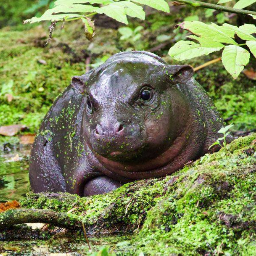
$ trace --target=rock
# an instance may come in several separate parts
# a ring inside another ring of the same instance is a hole
[[[0,129],[0,135],[9,136],[13,136],[17,134],[19,132],[27,128],[25,125],[17,124],[19,125],[15,125],[1,126]]]

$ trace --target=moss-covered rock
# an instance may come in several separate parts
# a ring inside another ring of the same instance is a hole
[[[65,194],[55,195],[43,194],[39,195],[31,194],[22,202],[23,207],[43,209],[51,209],[62,212],[68,212],[72,218],[76,218],[85,223],[87,229],[91,235],[103,233],[113,234],[117,232],[130,233],[129,238],[114,245],[110,242],[112,248],[117,254],[123,252],[127,255],[135,255],[141,252],[152,255],[181,254],[188,255],[207,254],[232,254],[255,255],[256,249],[255,231],[256,227],[256,206],[255,202],[256,194],[256,133],[250,136],[239,138],[216,153],[207,155],[170,176],[160,179],[144,180],[127,184],[108,194],[84,198],[74,195]]]

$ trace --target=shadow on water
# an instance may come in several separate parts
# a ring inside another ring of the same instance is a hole
[[[22,198],[29,190],[29,181],[28,172],[29,162],[30,146],[25,146],[27,147],[22,147],[18,149],[13,150],[10,152],[0,152],[0,202],[3,202],[13,200],[18,200]]]

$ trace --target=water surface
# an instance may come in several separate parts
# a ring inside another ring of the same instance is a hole
[[[24,147],[24,148],[13,150],[7,153],[0,152],[0,202],[3,202],[13,200],[20,200],[29,190],[29,186],[28,169],[29,163],[28,163],[30,151],[30,147]]]

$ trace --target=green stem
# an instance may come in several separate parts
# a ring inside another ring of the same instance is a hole
[[[193,0],[177,0],[174,2],[184,3],[190,5],[194,7],[198,7],[205,8],[213,9],[222,11],[227,12],[241,14],[252,15],[256,15],[256,12],[248,10],[236,9],[229,7],[227,7],[219,5],[207,3],[199,1]]]
[[[96,12],[92,13],[91,13],[87,15],[84,16],[86,17],[91,17],[97,14]]]

